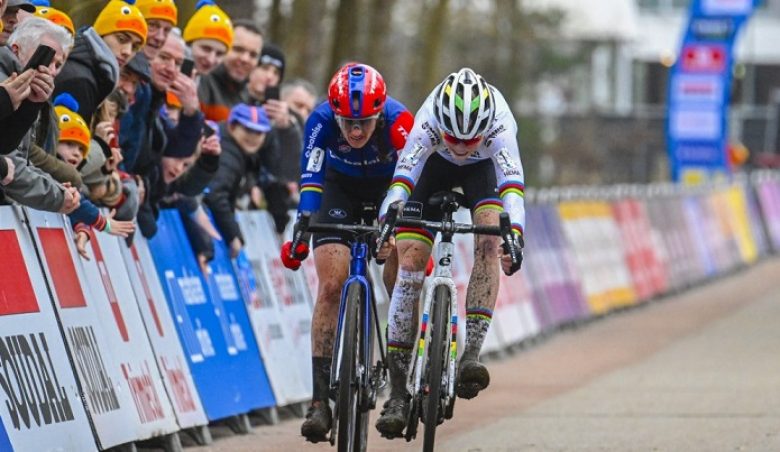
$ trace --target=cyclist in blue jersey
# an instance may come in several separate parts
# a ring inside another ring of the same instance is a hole
[[[412,114],[400,103],[386,94],[386,86],[380,73],[366,64],[348,63],[337,71],[329,85],[328,101],[318,105],[306,122],[301,168],[299,215],[303,211],[318,212],[316,222],[350,224],[359,223],[364,203],[380,204],[390,184],[398,157],[414,121]],[[325,441],[331,425],[332,413],[328,404],[331,360],[342,287],[348,275],[350,258],[349,235],[329,234],[314,234],[315,262],[319,285],[312,321],[313,399],[300,433],[311,442]],[[305,240],[295,251],[295,259],[290,258],[291,242],[284,243],[281,252],[281,260],[287,268],[297,269],[308,254],[308,246]],[[393,253],[385,266],[385,283],[392,285],[398,262]]]

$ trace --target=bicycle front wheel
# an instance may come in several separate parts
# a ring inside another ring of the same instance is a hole
[[[338,451],[343,452],[361,451],[363,447],[360,443],[363,436],[360,430],[364,429],[360,411],[359,396],[360,387],[358,379],[358,358],[361,354],[359,350],[360,344],[359,312],[362,305],[362,290],[360,284],[351,284],[348,288],[344,322],[342,326],[343,332],[343,340],[341,346],[341,361],[339,369],[338,404],[337,410],[338,414]]]
[[[446,286],[437,286],[434,293],[432,321],[429,325],[430,335],[430,344],[428,358],[428,378],[429,392],[424,403],[425,428],[423,450],[427,452],[434,450],[434,445],[436,429],[439,423],[443,384],[442,379],[443,370],[448,358],[449,347],[446,343],[448,322],[448,316],[450,312],[450,292]]]

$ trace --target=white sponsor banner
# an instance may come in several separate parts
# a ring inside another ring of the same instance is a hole
[[[712,105],[722,103],[722,99],[724,94],[723,83],[721,77],[717,75],[687,74],[680,74],[674,81],[671,93],[673,102],[682,102],[687,104],[694,103],[700,103]]]
[[[72,237],[72,231],[62,215],[27,209],[27,216],[38,248],[44,263],[44,273],[52,286],[52,294],[81,385],[90,415],[93,420],[101,449],[135,441],[143,436],[135,401],[120,364],[120,357],[114,354],[109,344],[107,329],[117,329],[113,324],[103,324],[97,308],[98,303],[108,304],[105,294],[101,300],[96,299],[88,283],[82,265],[82,258],[77,255]],[[133,368],[133,376],[141,370]]]
[[[251,298],[252,302],[247,307],[257,341],[264,359],[269,379],[278,405],[290,404],[311,398],[311,357],[310,334],[311,312],[309,299],[298,295],[300,288],[286,278],[278,256],[280,247],[276,238],[271,217],[265,212],[237,212],[237,219],[244,235],[248,239],[244,250],[252,268],[256,286]]]
[[[735,16],[746,15],[750,13],[753,7],[753,0],[702,0],[702,11],[707,15],[733,15]]]
[[[96,304],[96,309],[108,340],[107,345],[118,363],[129,388],[138,415],[140,439],[171,433],[178,430],[173,410],[162,381],[161,376],[138,306],[127,269],[122,258],[119,239],[106,233],[94,232],[88,247],[89,261],[80,259]]]
[[[120,245],[123,258],[138,305],[169,398],[180,427],[187,428],[207,424],[208,422],[195,386],[165,298],[146,240],[140,233],[135,235],[132,248]]]
[[[670,134],[676,139],[701,140],[717,140],[721,135],[722,122],[719,107],[713,106],[706,108],[685,108],[681,107],[673,111],[670,123]]]
[[[97,448],[74,374],[55,315],[44,277],[29,233],[21,224],[22,209],[6,206],[0,208],[0,253],[3,257],[3,271],[0,275],[0,450],[35,451],[49,451],[62,450],[93,451]]]

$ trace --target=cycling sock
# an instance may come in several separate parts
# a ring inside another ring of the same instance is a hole
[[[398,274],[391,298],[388,316],[388,351],[394,346],[401,349],[411,349],[417,335],[416,324],[413,320],[415,307],[418,302],[425,275],[423,271],[413,272],[400,269]]]
[[[329,398],[330,386],[331,357],[312,357],[312,361],[313,401],[328,401]]]
[[[484,307],[475,307],[466,309],[466,328],[467,336],[466,345],[464,350],[464,354],[475,359],[478,358],[482,345],[491,323],[493,311]]]
[[[399,349],[389,350],[387,356],[390,381],[390,398],[404,397],[408,395],[408,391],[406,386],[412,353],[411,348],[404,350]]]

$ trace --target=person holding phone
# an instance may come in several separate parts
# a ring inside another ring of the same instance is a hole
[[[80,196],[76,188],[66,184],[60,184],[50,175],[29,164],[29,152],[32,147],[31,130],[39,113],[50,97],[53,87],[53,78],[72,44],[72,39],[65,29],[41,18],[30,18],[17,27],[9,39],[8,46],[0,47],[0,80],[4,80],[5,93],[9,95],[13,113],[0,118],[0,154],[4,154],[13,165],[13,180],[5,179],[2,191],[7,197],[19,203],[36,209],[55,212],[69,213],[79,205]],[[31,61],[35,68],[24,69]],[[43,49],[36,50],[43,45],[55,51]],[[3,158],[7,167],[9,161]]]
[[[256,67],[250,75],[245,94],[248,103],[254,105],[262,105],[272,123],[272,129],[263,152],[259,154],[262,163],[267,172],[258,176],[258,185],[253,188],[250,197],[254,206],[266,205],[274,219],[277,232],[282,232],[289,219],[288,210],[296,207],[298,195],[297,183],[300,172],[300,153],[303,143],[303,124],[294,122],[289,105],[280,99],[279,86],[284,76],[285,56],[282,50],[274,44],[266,43],[263,47]]]

